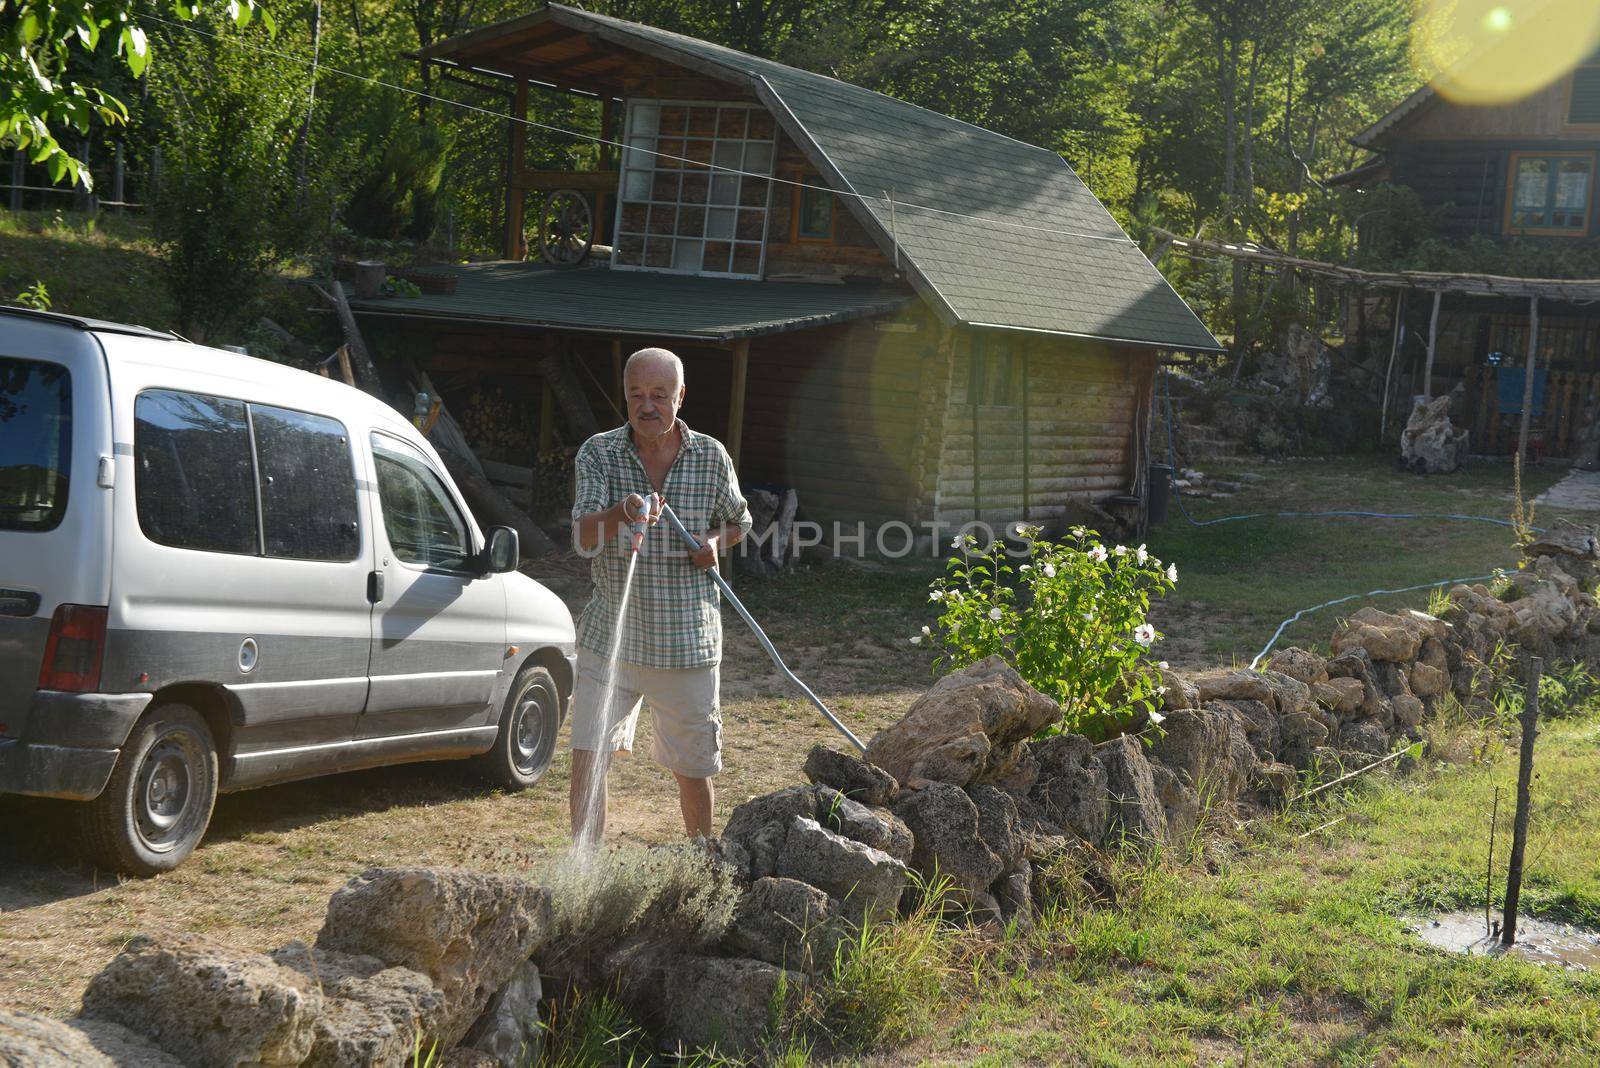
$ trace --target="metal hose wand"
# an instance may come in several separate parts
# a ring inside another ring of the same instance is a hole
[[[806,684],[789,669],[770,640],[715,567],[708,572],[724,596],[748,626],[778,669],[799,689],[833,726],[864,754],[867,747],[853,732],[838,719]],[[698,551],[702,546],[686,528],[670,506],[662,501],[662,512],[692,551]]]

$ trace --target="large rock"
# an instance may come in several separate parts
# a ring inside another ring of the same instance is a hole
[[[846,931],[838,906],[824,891],[796,879],[773,877],[756,880],[744,894],[722,944],[734,956],[758,959],[779,966],[814,973],[830,966]]]
[[[1409,685],[1415,697],[1426,698],[1438,696],[1444,693],[1449,685],[1449,678],[1444,670],[1419,660],[1411,666],[1408,676]]]
[[[1600,560],[1600,543],[1594,527],[1580,525],[1563,518],[1558,518],[1523,549],[1524,555],[1531,557],[1548,556],[1566,556],[1582,560]]]
[[[544,993],[539,966],[530,959],[520,965],[511,978],[491,999],[485,1010],[468,1032],[462,1044],[490,1056],[497,1068],[522,1068],[540,1063],[545,1028],[541,1020],[540,1002]]]
[[[1441,474],[1457,471],[1468,454],[1469,431],[1451,424],[1449,413],[1451,397],[1444,395],[1430,401],[1419,401],[1413,409],[1401,436],[1401,460],[1408,468],[1420,473]]]
[[[817,814],[817,794],[814,787],[787,787],[749,800],[734,809],[721,837],[741,846],[749,855],[749,875],[753,879],[774,875],[790,825],[795,817],[815,818]]]
[[[848,798],[829,787],[818,786],[817,821],[836,833],[884,852],[902,862],[908,861],[914,848],[913,835],[907,826],[888,809],[869,807]]]
[[[1093,744],[1082,735],[1064,734],[1041,740],[1030,746],[1040,770],[1030,795],[1048,819],[1093,844],[1098,844],[1104,836],[1110,813],[1110,802],[1105,769],[1095,755]]]
[[[1362,686],[1362,695],[1354,714],[1362,718],[1381,717],[1386,714],[1385,698],[1379,689],[1374,672],[1374,662],[1366,650],[1358,646],[1329,660],[1327,666],[1331,683],[1343,678],[1356,679]]]
[[[870,806],[884,806],[890,804],[898,788],[895,778],[883,769],[865,761],[818,744],[808,754],[802,771],[813,784],[830,787],[851,800]]]
[[[1372,661],[1406,662],[1415,659],[1421,645],[1421,635],[1398,623],[1385,625],[1369,623],[1351,619],[1342,624],[1334,633],[1330,643],[1336,658],[1357,649],[1364,649]],[[1330,675],[1334,672],[1330,663]]]
[[[1213,702],[1206,707],[1212,714],[1230,717],[1243,731],[1249,745],[1259,759],[1265,761],[1275,760],[1280,747],[1279,716],[1275,709],[1259,701],[1243,700]]]
[[[1316,683],[1312,688],[1314,700],[1320,705],[1339,716],[1348,717],[1359,711],[1365,699],[1365,686],[1361,679],[1344,677]]]
[[[91,981],[83,996],[83,1015],[116,1022],[145,1037],[181,1061],[225,1068],[303,1064],[316,1042],[316,1024],[323,1011],[324,996],[297,973],[260,954],[242,952],[193,934],[160,938],[137,936]]]
[[[418,1034],[428,1039],[437,1034],[444,1007],[444,997],[426,976],[406,968],[391,968],[375,957],[313,949],[296,940],[269,955],[277,963],[302,976],[306,988],[320,990],[325,1003],[315,1025],[316,1038],[304,1065],[313,1068],[398,1068],[409,1063]]]
[[[772,1020],[786,1018],[805,993],[807,982],[804,974],[758,960],[700,957],[675,958],[660,971],[661,982],[650,991],[657,1003],[658,1036],[666,1047],[714,1049],[725,1057],[746,1058],[758,1055],[770,1035]]]
[[[1198,823],[1201,806],[1199,796],[1187,773],[1177,771],[1153,761],[1150,766],[1154,788],[1162,804],[1165,821],[1164,839],[1175,844],[1185,841],[1192,835]]]
[[[999,656],[993,656],[940,679],[896,724],[878,733],[867,746],[866,759],[894,776],[902,785],[930,781],[962,786],[984,778],[1001,779],[1013,770],[1022,753],[1022,743],[1060,715],[1059,705],[1033,688]]]
[[[904,792],[893,810],[913,832],[916,843],[911,866],[925,877],[944,876],[970,902],[990,887],[1006,867],[983,841],[979,831],[979,813],[971,797],[961,788],[944,783],[930,782],[919,789]]]
[[[984,844],[1001,862],[1004,870],[1013,870],[1024,862],[1025,844],[1017,803],[1009,793],[992,786],[980,784],[970,788],[968,792],[978,812],[978,833]]]
[[[1284,715],[1307,710],[1312,704],[1311,692],[1308,684],[1285,674],[1269,669],[1260,673],[1262,679],[1272,692],[1272,702],[1279,714]]]
[[[1200,699],[1198,689],[1187,676],[1167,666],[1160,666],[1159,671],[1162,679],[1161,688],[1162,710],[1173,710],[1197,707]]]
[[[795,816],[792,822],[776,867],[778,876],[802,881],[823,891],[843,904],[846,914],[858,924],[891,918],[896,914],[901,894],[909,879],[909,868],[889,854],[832,832],[807,817]]]
[[[0,1065],[4,1068],[187,1068],[184,1064],[133,1032],[111,1021],[82,1019],[62,1021],[23,1011],[0,1008]]]
[[[1106,771],[1108,792],[1111,800],[1108,833],[1120,832],[1134,843],[1157,843],[1164,839],[1166,827],[1165,810],[1152,777],[1151,766],[1137,739],[1124,735],[1105,742],[1096,747],[1096,755]]]
[[[1323,657],[1299,647],[1289,647],[1276,652],[1268,666],[1270,670],[1278,672],[1311,687],[1317,683],[1327,681],[1326,661]]]
[[[1249,774],[1257,760],[1242,724],[1232,716],[1224,703],[1221,708],[1211,707],[1170,712],[1162,725],[1162,733],[1152,741],[1148,755],[1173,770],[1185,772],[1190,788],[1205,787],[1215,800],[1226,803],[1237,797],[1248,781]]]
[[[1215,700],[1254,700],[1269,704],[1276,703],[1272,687],[1260,673],[1241,668],[1212,669],[1190,677],[1198,692],[1198,702],[1203,705]]]
[[[413,867],[368,870],[353,879],[331,897],[316,948],[372,956],[393,967],[412,969],[428,977],[445,997],[436,1037],[444,1049],[456,1044],[483,1012],[490,999],[547,940],[550,924],[549,892],[526,880],[463,870]]]
[[[1390,748],[1390,738],[1388,734],[1376,720],[1364,719],[1343,725],[1339,735],[1339,742],[1345,749],[1373,757],[1380,757],[1386,755]]]
[[[1313,751],[1324,745],[1329,736],[1329,729],[1318,717],[1308,711],[1282,717],[1279,724],[1280,740],[1279,760],[1300,768],[1309,767],[1313,758]]]

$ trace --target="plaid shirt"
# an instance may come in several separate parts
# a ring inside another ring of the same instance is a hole
[[[714,665],[720,661],[722,632],[718,591],[710,575],[695,566],[681,538],[665,518],[648,529],[639,553],[618,659],[642,667],[680,669]],[[679,419],[680,451],[665,479],[662,495],[693,535],[725,523],[736,523],[745,535],[754,526],[729,456],[718,440],[692,431]],[[632,492],[645,496],[655,491],[631,438],[630,425],[594,435],[580,447],[575,459],[576,483],[572,520],[610,507]],[[578,645],[603,657],[609,655],[623,584],[626,576],[631,539],[625,531],[603,543],[592,563],[593,594],[578,623]]]

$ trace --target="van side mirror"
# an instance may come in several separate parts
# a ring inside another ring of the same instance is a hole
[[[518,533],[514,528],[503,526],[494,526],[487,531],[487,542],[480,559],[480,570],[484,575],[512,572],[518,567],[520,552],[520,541]]]

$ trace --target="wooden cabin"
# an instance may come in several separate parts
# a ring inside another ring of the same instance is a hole
[[[425,366],[452,402],[500,406],[512,451],[575,445],[593,426],[565,400],[578,393],[601,429],[621,422],[620,367],[625,354],[647,345],[667,345],[687,362],[686,423],[727,443],[745,486],[795,487],[804,517],[823,523],[1043,520],[1071,502],[1144,496],[1153,377],[1162,350],[1218,350],[1216,341],[1059,155],[859,87],[680,35],[550,3],[528,14],[432,45],[420,54],[460,78],[509,81],[520,119],[531,91],[574,93],[597,101],[607,139],[618,145],[597,172],[539,172],[526,168],[520,126],[514,124],[503,261],[440,268],[453,292],[351,302],[375,342]],[[582,264],[552,267],[527,247],[547,198],[559,188],[584,193],[599,240]]]
[[[1388,181],[1414,189],[1424,208],[1438,212],[1444,237],[1462,241],[1479,235],[1498,241],[1536,242],[1577,252],[1600,263],[1600,211],[1596,211],[1596,173],[1600,168],[1600,52],[1552,72],[1543,87],[1493,103],[1477,102],[1463,89],[1493,77],[1494,48],[1487,46],[1465,56],[1353,139],[1374,156],[1332,181],[1364,188]],[[1475,452],[1506,452],[1512,447],[1503,377],[1520,377],[1528,354],[1531,317],[1529,300],[1446,292],[1441,299],[1433,373],[1435,391],[1466,383]],[[1548,434],[1548,449],[1566,456],[1583,432],[1584,414],[1600,393],[1600,307],[1586,300],[1564,299],[1560,286],[1550,286],[1538,306],[1537,365],[1549,375],[1535,378],[1550,395],[1536,410],[1536,421]],[[1406,302],[1400,366],[1416,377],[1432,314],[1428,294]],[[1540,34],[1538,25],[1511,33]],[[1532,17],[1556,18],[1553,10]]]

